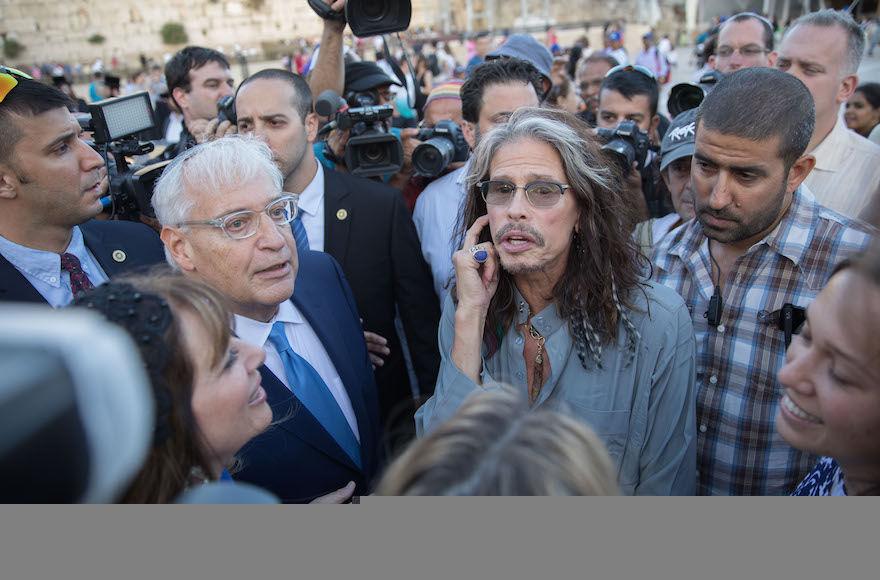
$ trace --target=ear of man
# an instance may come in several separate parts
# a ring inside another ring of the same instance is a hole
[[[791,193],[799,187],[815,166],[816,160],[814,156],[809,154],[804,154],[794,162],[789,171],[786,182],[786,189],[788,193]]]
[[[184,109],[188,108],[188,92],[180,87],[175,87],[172,91],[172,98],[176,104],[178,109],[180,109],[181,115],[184,111]]]
[[[15,171],[6,164],[0,164],[0,198],[5,199],[13,199],[17,197],[17,192],[20,181]]]
[[[312,112],[307,115],[305,119],[305,128],[308,142],[312,144],[316,141],[319,128],[319,120],[316,113]]]
[[[859,79],[857,74],[852,74],[844,77],[841,81],[836,99],[837,104],[842,104],[848,101],[852,96],[857,88]]]
[[[192,248],[187,238],[183,236],[179,228],[164,226],[159,234],[162,241],[171,257],[180,269],[185,272],[192,272],[196,270],[195,265],[192,259]]]
[[[469,147],[472,151],[476,148],[476,128],[475,124],[468,121],[464,121],[462,127],[462,132],[463,136]]]

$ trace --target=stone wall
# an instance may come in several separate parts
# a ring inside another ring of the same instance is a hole
[[[165,22],[178,22],[184,24],[190,43],[222,49],[229,55],[238,47],[261,50],[263,45],[303,38],[317,40],[321,31],[320,20],[308,6],[306,0],[64,0],[0,0],[0,31],[23,44],[27,50],[11,64],[51,62],[89,63],[100,57],[108,64],[115,55],[121,66],[135,66],[141,53],[161,61],[165,55],[175,52],[181,46],[163,45],[159,32]],[[527,24],[534,24],[536,18],[543,18],[545,6],[549,7],[551,21],[558,24],[624,16],[631,22],[638,20],[637,0],[549,0],[527,0],[527,9],[532,18]],[[451,13],[450,23],[458,30],[466,30],[465,0],[413,0],[412,28],[439,26],[446,11]],[[522,25],[520,0],[474,0],[475,10],[485,10],[486,1],[494,4],[494,30],[513,28]],[[489,28],[486,18],[477,18],[472,23],[474,30]],[[87,39],[97,33],[107,38],[101,45],[90,44]]]
[[[164,23],[171,21],[183,23],[190,43],[223,49],[228,55],[237,46],[260,49],[261,44],[303,38],[317,40],[321,32],[320,19],[303,0],[64,0],[0,0],[0,32],[22,43],[27,49],[16,61],[23,63],[35,63],[57,61],[87,63],[101,57],[108,64],[114,55],[124,64],[135,65],[141,52],[160,61],[164,54],[175,52],[181,46],[163,45],[159,32]],[[436,16],[436,3],[429,0],[414,0],[412,26],[432,25]],[[90,44],[87,39],[95,34],[102,34],[106,39],[102,45]]]

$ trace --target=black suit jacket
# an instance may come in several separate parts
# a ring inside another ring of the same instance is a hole
[[[339,267],[331,257],[321,252],[300,252],[298,272],[292,301],[305,317],[325,348],[345,387],[357,420],[361,453],[361,467],[357,466],[309,411],[267,367],[261,366],[262,384],[273,412],[273,425],[246,445],[239,454],[244,467],[233,477],[269,489],[285,502],[304,503],[343,487],[350,481],[356,482],[355,496],[369,493],[383,461],[376,387],[352,294]]]
[[[110,279],[122,273],[148,267],[164,261],[163,245],[155,232],[144,224],[125,221],[111,221],[91,220],[80,226],[85,244]],[[16,268],[0,254],[0,301],[11,301],[45,303],[45,299]]]
[[[433,392],[439,367],[437,336],[440,312],[439,303],[433,287],[430,269],[424,260],[415,226],[400,193],[395,189],[374,181],[324,169],[325,178],[324,197],[325,231],[324,250],[339,262],[352,289],[365,329],[387,338],[391,352],[384,365],[376,370],[381,415],[387,431],[397,431],[402,422],[411,423],[414,409],[409,378],[394,324],[396,307],[399,311],[422,397],[427,399]]]

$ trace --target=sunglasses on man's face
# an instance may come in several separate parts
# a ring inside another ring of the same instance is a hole
[[[18,83],[16,76],[29,80],[33,80],[31,76],[19,70],[10,67],[0,66],[0,104]]]

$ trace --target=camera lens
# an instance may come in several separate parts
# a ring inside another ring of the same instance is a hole
[[[368,20],[376,21],[381,20],[386,16],[388,5],[389,3],[385,0],[363,0],[361,3],[361,9],[365,18]]]
[[[413,152],[412,157],[412,162],[417,175],[432,177],[439,175],[449,164],[455,156],[455,146],[453,142],[445,138],[435,137],[418,146]]]
[[[367,165],[376,165],[386,163],[386,148],[383,143],[369,143],[364,145],[359,149],[359,153],[362,160],[362,164]]]

